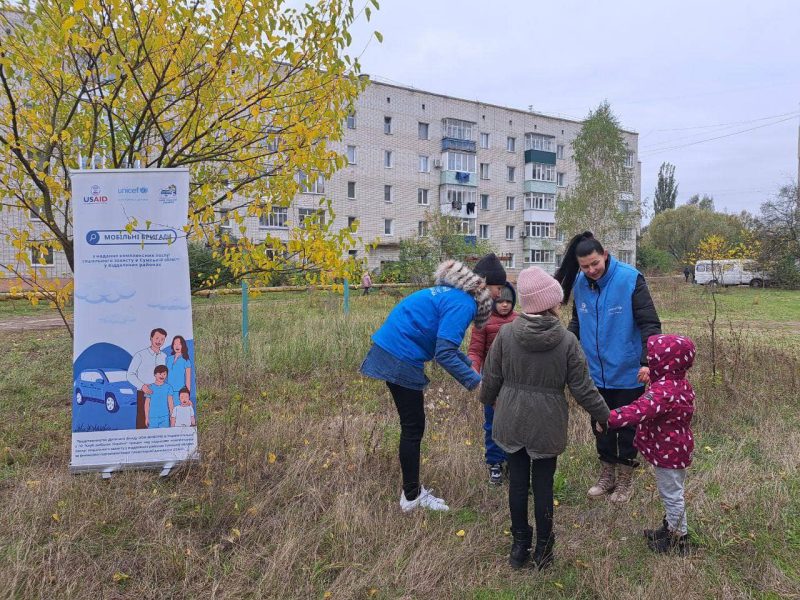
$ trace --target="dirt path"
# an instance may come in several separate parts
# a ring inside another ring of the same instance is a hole
[[[44,330],[64,327],[64,323],[60,316],[23,316],[7,318],[0,320],[0,333]]]

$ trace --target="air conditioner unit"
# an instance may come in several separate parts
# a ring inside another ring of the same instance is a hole
[[[433,162],[433,167],[437,169],[441,169],[442,167],[442,163],[440,159],[434,159]]]
[[[527,238],[527,232],[525,231],[521,231],[520,234],[520,238],[523,239]]]

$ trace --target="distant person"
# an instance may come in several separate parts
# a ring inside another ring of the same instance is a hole
[[[161,349],[166,339],[167,333],[163,328],[155,328],[150,333],[150,346],[136,353],[132,357],[127,373],[127,380],[137,391],[137,402],[136,429],[146,429],[145,400],[146,396],[152,393],[151,385],[154,381],[154,367],[166,364],[166,355]]]
[[[401,510],[407,512],[420,507],[438,511],[448,511],[447,504],[420,483],[420,447],[425,428],[424,391],[429,382],[424,371],[425,363],[434,359],[465,388],[471,390],[477,387],[482,377],[471,368],[471,362],[459,349],[468,326],[473,320],[479,328],[486,324],[491,312],[492,300],[484,280],[460,262],[449,260],[439,264],[434,276],[435,286],[414,292],[400,301],[392,310],[381,327],[372,336],[373,343],[360,368],[362,375],[385,381],[393,398],[400,420],[401,431],[398,451],[403,481],[400,503]]]
[[[690,277],[692,273],[692,272],[689,266],[685,266],[683,272],[685,279],[686,284],[690,281]]]
[[[472,270],[476,274],[483,278],[490,292],[493,299],[497,299],[506,283],[507,279],[507,274],[498,257],[494,253],[490,253],[481,258],[475,265]]]
[[[146,396],[145,405],[145,417],[146,427],[150,429],[170,427],[170,419],[174,406],[174,397],[175,393],[173,389],[167,382],[168,371],[167,367],[163,365],[155,366],[154,373],[154,383],[150,385],[151,392]]]
[[[467,354],[475,371],[481,373],[485,361],[493,342],[501,328],[512,321],[518,316],[514,309],[516,301],[516,294],[511,283],[507,281],[502,288],[499,297],[494,300],[492,313],[487,323],[482,329],[473,325]],[[494,414],[494,408],[490,405],[484,405],[484,433],[485,461],[488,466],[490,483],[497,485],[501,484],[503,479],[502,467],[506,461],[506,456],[504,452],[492,439],[492,426]]]
[[[169,371],[168,382],[174,390],[178,390],[184,387],[191,390],[191,374],[192,364],[190,360],[188,346],[183,336],[178,335],[173,338],[171,345],[171,355],[166,357],[165,364]]]
[[[361,284],[362,286],[362,295],[364,296],[369,295],[372,286],[372,282],[370,274],[368,270],[365,270],[362,276]]]
[[[684,493],[686,470],[691,465],[694,441],[690,425],[694,411],[694,391],[686,376],[693,363],[696,353],[695,345],[690,338],[676,335],[654,335],[648,339],[648,360],[650,368],[651,385],[647,392],[631,404],[611,411],[608,423],[609,428],[636,426],[635,444],[645,459],[654,466],[657,488],[666,512],[660,528],[644,531],[649,548],[655,552],[684,554],[688,551],[689,541]]]
[[[661,333],[661,324],[644,277],[633,267],[619,261],[608,253],[589,231],[571,239],[556,277],[563,287],[565,303],[574,292],[573,312],[568,328],[580,341],[587,359],[591,376],[610,409],[615,409],[629,404],[643,394],[649,379],[646,344],[649,336]],[[598,498],[610,494],[610,500],[619,503],[628,502],[633,494],[632,479],[634,467],[638,465],[636,449],[633,444],[635,430],[630,426],[596,435],[596,446],[601,468],[598,480],[588,491],[589,497]]]
[[[173,407],[171,412],[170,427],[196,427],[196,422],[195,413],[188,388],[184,387],[178,393],[180,404]]]
[[[523,313],[515,320],[500,329],[484,365],[480,399],[486,406],[495,406],[493,438],[508,456],[509,496],[513,541],[509,561],[512,567],[521,568],[529,560],[533,536],[528,520],[528,489],[532,486],[536,535],[533,562],[539,570],[552,564],[554,543],[553,526],[553,487],[557,456],[566,449],[568,428],[568,405],[564,390],[566,384],[579,405],[604,427],[610,411],[589,375],[585,358],[577,339],[563,327],[559,318],[562,289],[554,278],[538,267],[529,267],[519,274],[517,289]]]

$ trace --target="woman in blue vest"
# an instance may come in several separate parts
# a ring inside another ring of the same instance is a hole
[[[361,374],[385,381],[396,405],[401,425],[399,452],[403,482],[403,490],[400,497],[400,507],[405,513],[419,507],[446,512],[448,508],[444,500],[435,496],[420,483],[420,447],[425,427],[424,390],[429,381],[424,372],[425,363],[434,359],[464,387],[471,390],[477,387],[482,377],[471,368],[472,363],[459,349],[468,326],[474,320],[477,327],[482,327],[489,318],[492,307],[492,292],[486,279],[459,262],[450,260],[439,265],[434,276],[435,286],[411,294],[399,302],[390,313],[383,324],[372,336],[373,344],[361,366]]]
[[[587,359],[592,379],[611,410],[630,404],[644,393],[649,377],[646,354],[648,336],[661,333],[661,324],[644,277],[633,267],[619,261],[608,253],[589,231],[574,237],[570,242],[556,276],[561,283],[566,304],[572,291],[574,298],[572,316],[568,328],[579,339]],[[588,490],[589,496],[599,498],[611,493],[610,500],[621,503],[629,501],[633,493],[632,482],[633,469],[637,464],[637,452],[633,445],[635,429],[631,427],[597,433],[592,422],[601,469],[597,483]]]

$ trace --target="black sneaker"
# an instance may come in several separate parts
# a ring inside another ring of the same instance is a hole
[[[491,484],[496,485],[500,485],[503,481],[502,465],[499,463],[489,465],[489,480]]]

